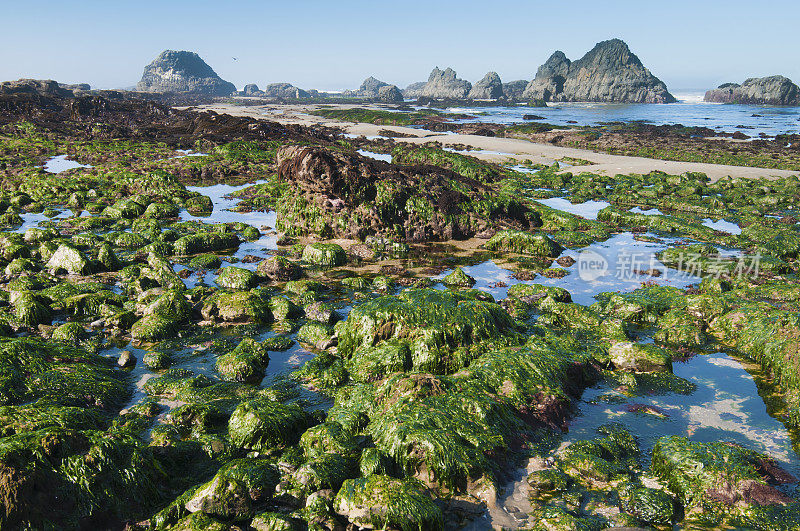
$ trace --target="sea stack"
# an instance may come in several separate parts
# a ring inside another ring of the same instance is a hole
[[[579,102],[656,103],[672,103],[677,100],[668,92],[666,85],[649,71],[622,40],[613,39],[601,42],[579,60],[571,62],[562,51],[556,51],[538,70],[535,78],[528,84],[522,96],[527,99],[560,102]]]
[[[749,78],[741,84],[729,83],[724,84],[715,89],[706,92],[704,101],[720,103],[756,104],[790,106],[800,106],[800,88],[789,79],[782,76],[777,75],[763,78]]]
[[[195,52],[164,50],[153,62],[146,66],[141,80],[136,87],[137,91],[164,93],[172,92],[212,96],[226,96],[235,92],[236,88],[233,84],[222,79]]]
[[[431,73],[427,82],[419,91],[416,97],[425,97],[435,99],[465,99],[468,95],[472,87],[470,82],[457,78],[457,74],[453,69],[448,67],[443,71],[436,67]]]
[[[403,101],[403,95],[397,86],[389,84],[379,80],[374,77],[370,76],[363,82],[358,90],[349,94],[358,98],[375,99],[383,102],[394,103]]]
[[[481,99],[492,100],[504,97],[503,84],[499,76],[496,72],[489,72],[479,81],[473,86],[468,95],[468,99]]]

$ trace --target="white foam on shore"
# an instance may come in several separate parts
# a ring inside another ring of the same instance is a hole
[[[681,92],[679,93],[673,93],[674,97],[681,103],[694,104],[704,103],[705,92]]]

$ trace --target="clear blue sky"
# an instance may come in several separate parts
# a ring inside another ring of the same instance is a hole
[[[393,1],[244,0],[236,2],[167,0],[112,1],[80,0],[73,2],[43,0],[33,3],[0,0],[0,81],[23,77],[50,78],[65,82],[88,82],[99,88],[131,86],[140,78],[143,67],[164,49],[195,50],[224,78],[241,87],[246,83],[290,82],[304,88],[331,90],[357,87],[368,74],[403,87],[413,81],[425,80],[433,66],[452,66],[461,77],[474,82],[490,70],[496,70],[503,80],[530,79],[554,50],[560,49],[573,59],[577,59],[599,41],[618,36],[627,42],[644,64],[673,90],[711,87],[727,81],[742,81],[745,77],[783,74],[800,83],[800,68],[796,40],[800,6],[796,1],[747,2],[739,0],[706,0],[662,2],[574,0],[568,3],[506,0],[487,1]]]

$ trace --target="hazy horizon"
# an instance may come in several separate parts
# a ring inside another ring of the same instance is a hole
[[[111,5],[90,0],[77,6],[50,1],[5,7],[4,32],[0,36],[0,81],[25,77],[54,79],[66,83],[88,82],[95,88],[125,88],[139,81],[143,68],[165,49],[196,51],[221,77],[241,89],[248,83],[288,82],[305,89],[334,90],[354,89],[369,75],[404,88],[411,82],[426,80],[434,66],[454,68],[460,77],[474,83],[489,71],[497,71],[503,81],[533,78],[538,67],[558,48],[575,61],[600,41],[621,37],[652,73],[664,81],[671,91],[705,90],[726,82],[742,82],[745,78],[781,74],[800,83],[800,64],[785,41],[800,13],[798,5],[783,1],[772,3],[769,13],[750,11],[742,1],[692,3],[681,1],[666,5],[644,5],[626,1],[614,2],[614,8],[580,0],[559,11],[548,4],[514,1],[496,2],[491,10],[476,2],[403,2],[398,8],[358,0],[336,4],[311,0],[293,5],[241,2],[233,9],[206,2],[175,1],[166,6],[148,0]]]

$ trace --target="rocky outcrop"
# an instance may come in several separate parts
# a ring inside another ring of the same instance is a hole
[[[246,84],[242,92],[246,96],[251,96],[262,95],[263,93],[259,88],[257,84]]]
[[[576,101],[633,103],[671,103],[677,100],[669,93],[665,84],[644,67],[639,59],[619,38],[601,42],[579,60],[572,62],[560,51],[555,52],[537,72],[535,79],[530,82],[523,93],[525,99],[563,102]]]
[[[705,93],[704,101],[719,103],[757,104],[792,106],[800,106],[800,88],[789,79],[782,76],[772,76],[761,78],[748,78],[743,84],[727,83]]]
[[[372,235],[388,236],[417,242],[469,238],[480,232],[512,227],[527,230],[539,224],[535,213],[512,197],[499,197],[493,188],[482,182],[436,166],[419,164],[394,165],[349,153],[312,147],[286,146],[277,151],[278,179],[290,185],[277,203],[277,229],[293,236],[312,234],[359,239]]]
[[[7,81],[0,83],[0,94],[8,94],[8,95],[25,93],[30,94],[36,94],[49,96],[72,97],[74,92],[61,86],[58,82],[51,80],[20,79],[15,81]]]
[[[227,96],[236,91],[236,87],[231,83],[221,79],[208,64],[203,61],[195,52],[166,50],[159,55],[154,61],[145,67],[141,81],[137,84],[136,89],[141,92],[172,93],[186,93],[211,96]]]
[[[515,80],[507,83],[503,83],[502,87],[504,95],[508,98],[517,100],[522,99],[523,94],[526,88],[530,81],[524,80]]]
[[[465,99],[468,95],[472,87],[468,81],[458,79],[456,72],[449,67],[443,71],[436,67],[431,73],[428,81],[421,89],[417,97],[424,97],[436,99]]]
[[[406,88],[403,92],[403,95],[407,98],[417,98],[420,96],[423,89],[426,86],[427,82],[421,81],[423,82],[416,82],[409,85]]]
[[[403,101],[403,94],[397,86],[386,83],[370,76],[363,82],[357,91],[349,91],[345,92],[345,96],[368,99],[374,99],[385,102],[394,103]]]
[[[489,72],[479,81],[473,86],[468,95],[468,99],[498,99],[504,96],[502,81],[496,72]]]
[[[264,95],[267,97],[289,99],[300,99],[309,97],[309,93],[288,83],[273,83],[266,86],[264,90]]]

